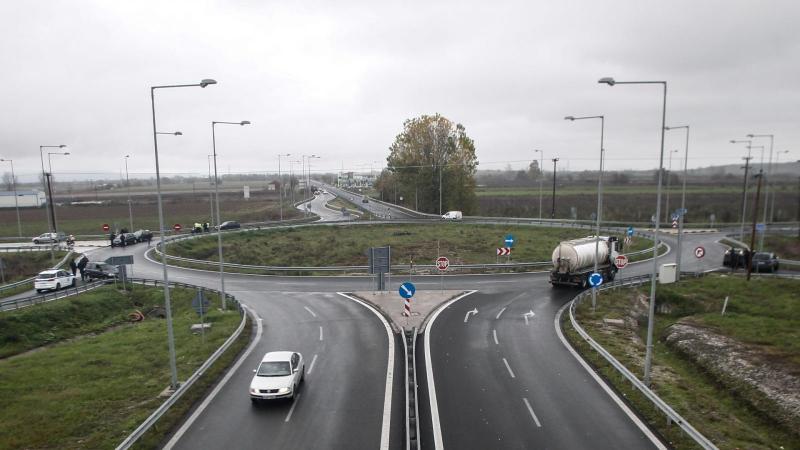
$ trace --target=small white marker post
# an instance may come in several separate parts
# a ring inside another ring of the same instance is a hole
[[[726,296],[724,302],[722,310],[721,315],[724,315],[726,310],[729,298],[730,297]]]

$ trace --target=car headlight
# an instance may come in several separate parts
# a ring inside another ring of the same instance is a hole
[[[277,393],[280,394],[286,394],[290,392],[290,388],[286,387],[282,388],[279,388]]]
[[[252,387],[250,389],[250,393],[255,394],[257,393],[257,389]]]

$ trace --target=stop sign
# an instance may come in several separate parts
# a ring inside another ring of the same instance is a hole
[[[182,228],[181,225],[176,223],[173,226],[174,231],[178,232],[181,231]]]
[[[439,271],[445,271],[448,269],[449,265],[449,258],[443,256],[436,259],[436,266]]]
[[[614,263],[616,267],[620,269],[625,267],[628,263],[628,259],[627,256],[623,255],[619,255],[615,257]]]
[[[110,226],[107,224],[103,224],[102,226],[102,230],[107,232],[108,231],[110,230]]]

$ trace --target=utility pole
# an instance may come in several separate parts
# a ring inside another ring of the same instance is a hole
[[[748,180],[749,162],[753,157],[749,156],[743,158],[746,162],[744,167],[744,177],[742,194],[741,209],[742,213],[741,213],[740,236],[740,240],[744,240],[744,224],[746,212],[746,196],[748,184]]]
[[[559,160],[559,158],[553,158],[552,161],[554,166],[553,175],[553,187],[552,202],[551,215],[551,219],[555,219],[555,203],[556,181],[556,167],[557,163]]]
[[[763,174],[763,169],[760,169],[758,174],[754,176],[758,178],[757,191],[754,201],[753,218],[751,235],[750,246],[750,250],[747,261],[747,280],[749,281],[751,277],[753,256],[754,254],[753,249],[755,244],[756,224],[758,217],[758,210]]]

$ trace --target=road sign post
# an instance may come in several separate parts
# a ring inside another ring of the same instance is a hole
[[[628,262],[628,260],[627,256],[623,255],[617,255],[615,258],[614,262],[615,266],[619,269],[621,269],[627,266]]]
[[[107,224],[102,224],[102,227],[101,227],[104,232],[108,232],[110,230],[110,226]]]
[[[592,288],[595,288],[601,285],[603,281],[603,276],[599,273],[595,272],[591,274],[590,274],[588,279],[589,283]]]
[[[440,289],[443,293],[443,274],[449,267],[449,259],[443,256],[439,256],[435,262],[436,266],[440,273]]]
[[[405,282],[400,285],[399,290],[399,294],[404,300],[404,310],[402,314],[407,317],[411,317],[411,299],[415,293],[416,288],[413,283],[409,282]]]
[[[705,249],[703,246],[699,246],[694,249],[695,258],[696,257],[698,261],[698,272],[701,268],[701,265],[700,260],[704,257],[705,253]],[[734,270],[737,264],[733,264]]]
[[[176,232],[180,232],[182,228],[183,227],[179,224],[177,223],[173,225],[173,230]],[[162,238],[163,240],[163,237]]]

